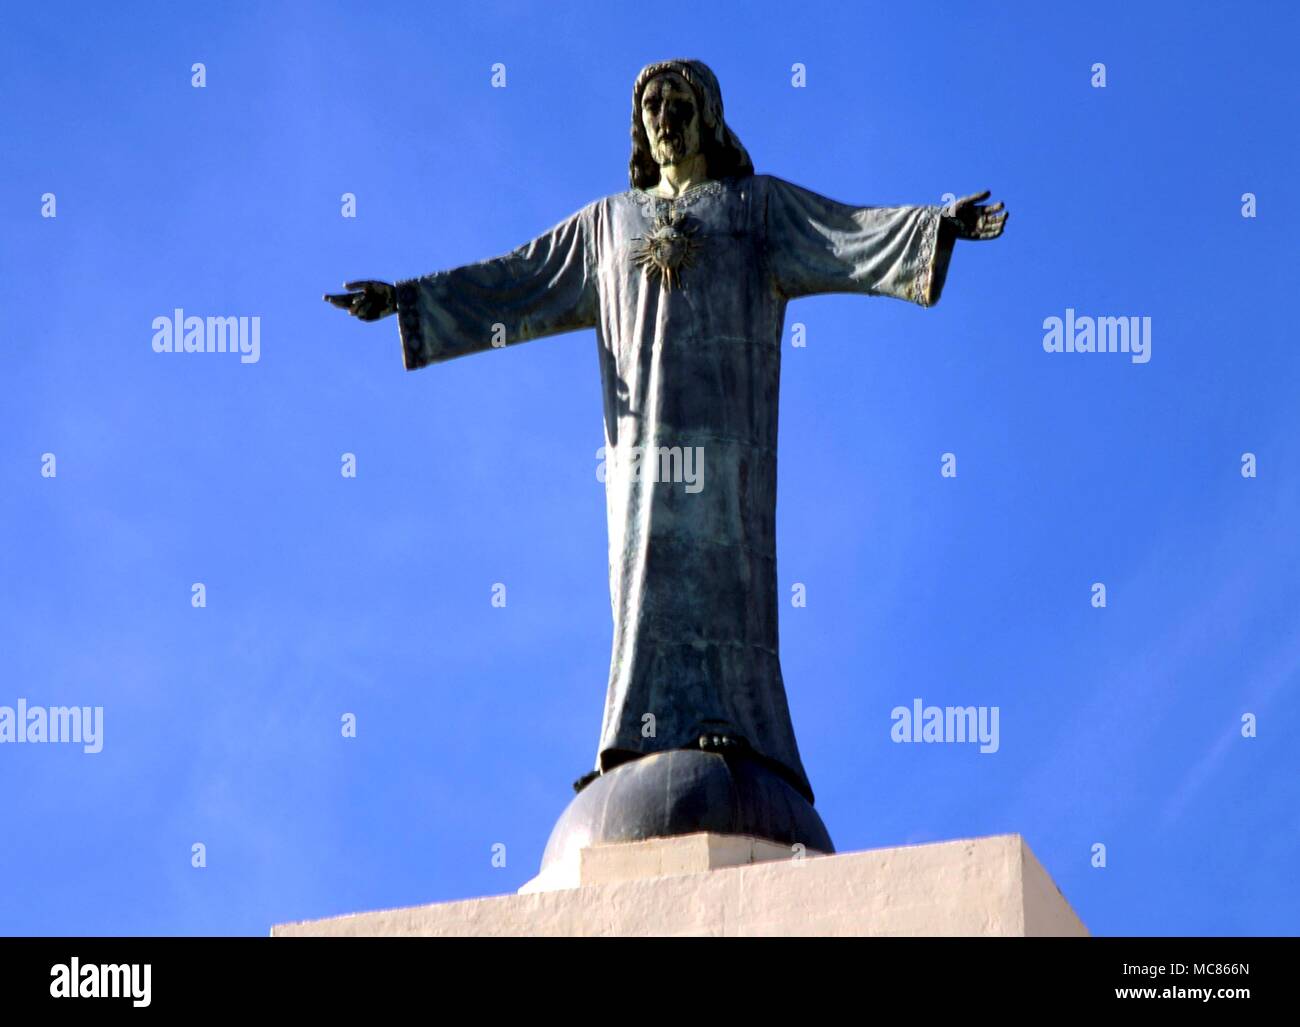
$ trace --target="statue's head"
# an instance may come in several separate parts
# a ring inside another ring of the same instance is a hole
[[[720,87],[711,70],[700,61],[679,59],[653,63],[642,69],[634,85],[632,119],[632,153],[629,168],[632,187],[647,189],[659,183],[661,164],[676,164],[699,152],[705,157],[708,177],[712,179],[753,175],[753,166],[743,146],[724,121]]]

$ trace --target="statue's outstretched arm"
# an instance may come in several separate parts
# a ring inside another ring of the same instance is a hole
[[[349,281],[345,293],[325,295],[324,300],[360,319],[373,322],[396,312],[405,368],[410,369],[568,331],[594,327],[599,310],[589,226],[590,205],[524,245],[502,256],[392,283],[374,280]]]

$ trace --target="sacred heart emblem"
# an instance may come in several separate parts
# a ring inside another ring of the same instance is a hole
[[[697,229],[683,213],[674,211],[656,216],[652,230],[645,235],[636,237],[631,259],[651,277],[660,280],[662,287],[669,291],[681,285],[681,271],[692,266],[699,243],[694,237]]]

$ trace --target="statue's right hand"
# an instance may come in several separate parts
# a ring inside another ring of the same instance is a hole
[[[344,288],[350,291],[340,294],[325,294],[324,300],[342,309],[347,309],[349,313],[364,321],[375,321],[396,312],[395,287],[385,282],[373,280],[346,282]]]

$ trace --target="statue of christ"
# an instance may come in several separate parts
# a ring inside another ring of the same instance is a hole
[[[789,299],[834,291],[889,296],[930,307],[940,297],[954,241],[996,239],[1008,214],[981,192],[942,206],[856,206],[839,203],[776,177],[755,174],[749,155],[724,120],[721,91],[713,73],[697,60],[670,60],[643,68],[633,89],[630,189],[591,203],[528,243],[501,257],[398,282],[359,281],[324,299],[368,322],[396,313],[405,367],[409,369],[573,330],[596,329],[604,398],[609,579],[614,636],[603,722],[594,767],[575,787],[649,754],[689,748],[746,756],[768,767],[811,803],[814,797],[796,744],[779,661],[775,527],[779,372],[785,310]],[[689,452],[702,457],[703,487],[686,487],[671,474],[647,473],[643,454]]]

